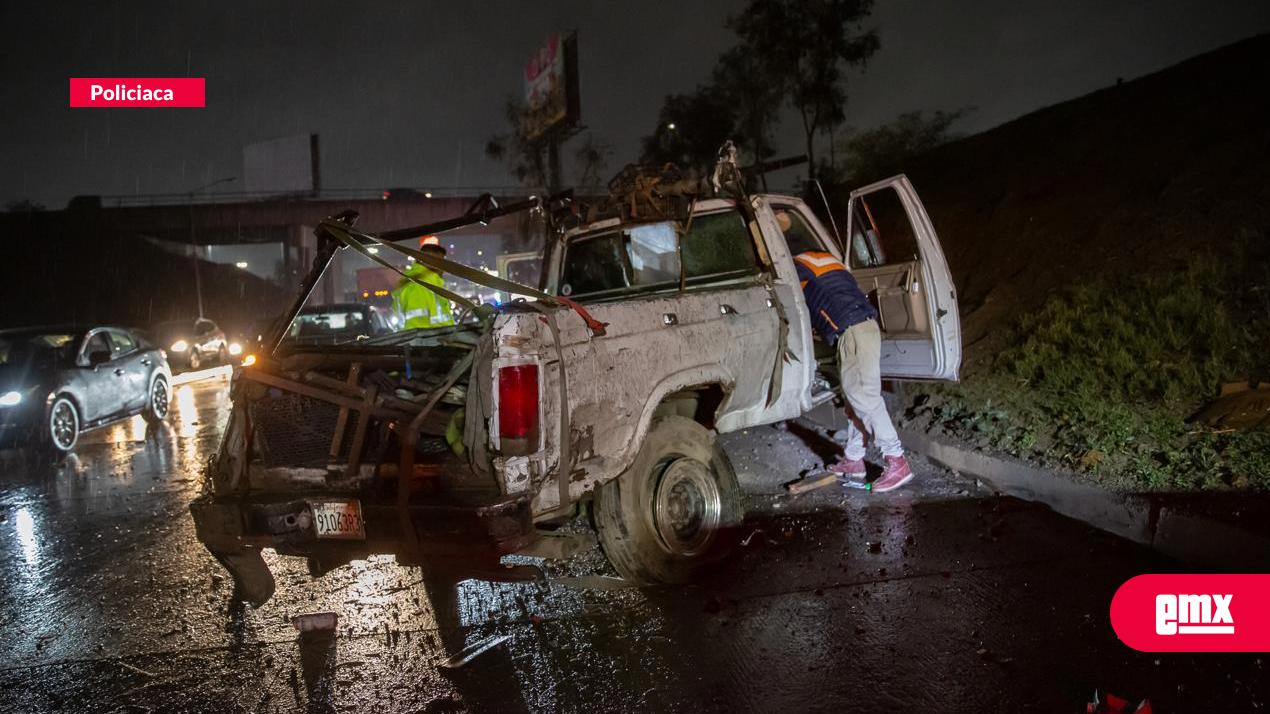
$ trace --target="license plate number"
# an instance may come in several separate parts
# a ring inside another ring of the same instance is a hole
[[[316,537],[320,539],[346,539],[365,540],[364,524],[360,502],[356,500],[345,501],[332,501],[310,502]]]

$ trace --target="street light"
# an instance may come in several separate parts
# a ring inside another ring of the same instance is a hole
[[[668,123],[666,128],[671,131],[677,130],[676,129],[676,124],[673,122],[669,122],[671,123]]]
[[[236,175],[219,179],[193,189],[188,192],[189,236],[194,264],[194,270],[196,285],[196,293],[198,305],[198,316],[201,320],[204,316],[203,299],[201,288],[201,274],[199,264],[199,253],[196,242],[193,204],[195,194],[217,185],[237,181]]]
[[[235,263],[237,268],[242,269],[247,269],[249,266],[248,262],[244,261],[239,261]]]

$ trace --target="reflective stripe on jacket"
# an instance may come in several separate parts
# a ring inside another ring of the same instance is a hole
[[[401,329],[435,328],[453,325],[454,321],[450,302],[432,291],[404,278],[392,292],[393,308],[401,323]],[[440,287],[444,287],[444,279],[437,273],[414,263],[405,272],[406,276]]]
[[[876,317],[877,313],[849,270],[831,254],[826,252],[807,252],[797,255],[794,259],[813,327],[827,343],[834,344],[841,333],[851,326]]]

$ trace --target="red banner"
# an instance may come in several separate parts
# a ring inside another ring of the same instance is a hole
[[[1149,652],[1270,652],[1270,574],[1249,574],[1183,575],[1149,574],[1135,577],[1124,583],[1114,595],[1110,610],[1112,626],[1120,640],[1133,649]]]
[[[160,107],[205,107],[205,78],[79,78],[71,77],[69,88],[70,108]]]

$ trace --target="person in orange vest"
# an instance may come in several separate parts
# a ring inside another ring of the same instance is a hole
[[[439,272],[413,261],[404,272],[405,276],[392,292],[393,310],[402,329],[426,329],[455,325],[450,301],[414,281],[420,281],[440,287],[444,287],[444,280]],[[444,258],[446,251],[436,236],[427,236],[420,240],[420,250],[426,254]]]
[[[842,458],[828,469],[850,479],[862,478],[865,473],[865,434],[871,437],[882,453],[885,463],[883,473],[872,485],[872,492],[885,492],[901,487],[913,478],[914,474],[905,457],[902,446],[881,394],[881,334],[877,319],[877,312],[849,270],[831,254],[817,249],[798,253],[794,260],[813,328],[825,342],[836,347],[842,392],[850,406],[847,444]],[[783,232],[788,233],[792,224],[790,217],[782,212],[777,214],[777,220]]]

